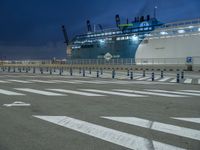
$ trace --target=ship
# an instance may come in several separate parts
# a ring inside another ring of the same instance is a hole
[[[151,63],[155,60],[160,59],[171,62],[175,59],[182,58],[185,62],[189,63],[193,63],[193,58],[197,57],[200,58],[200,19],[187,20],[169,23],[164,23],[157,20],[156,17],[151,17],[150,15],[138,17],[135,17],[133,21],[129,22],[128,19],[125,24],[121,23],[119,14],[115,16],[116,27],[112,29],[104,29],[100,24],[98,29],[92,29],[89,19],[87,22],[87,33],[75,36],[70,42],[68,39],[67,35],[64,25],[63,30],[65,38],[65,42],[67,45],[67,59],[104,59],[108,60],[115,59],[125,59],[129,58],[133,59],[137,63]]]

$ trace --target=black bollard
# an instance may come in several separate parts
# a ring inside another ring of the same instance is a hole
[[[146,75],[146,73],[144,69],[143,71],[143,77],[147,76]]]
[[[79,74],[81,74],[81,68],[79,68]]]
[[[33,73],[35,74],[35,66],[33,69]]]
[[[101,67],[101,75],[103,75],[103,69]]]
[[[130,72],[131,71],[127,70],[127,76],[130,76]]]
[[[92,71],[91,73],[91,68],[89,68],[89,73],[91,76]]]
[[[130,78],[132,81],[133,79],[133,71],[131,71]]]
[[[116,78],[115,77],[115,70],[113,68],[112,75],[112,79]]]
[[[70,75],[72,76],[73,75],[73,71],[71,67],[70,69]]]
[[[54,67],[54,72],[56,72],[56,69]]]
[[[59,71],[59,75],[62,75],[62,69],[60,67]]]
[[[8,67],[8,72],[10,72],[10,67]]]
[[[152,73],[152,81],[156,80],[155,79],[155,75],[153,71]]]
[[[28,73],[28,68],[26,68],[26,73]]]
[[[52,68],[50,68],[50,75],[52,75]]]
[[[97,78],[99,78],[99,70],[97,70]]]
[[[181,79],[184,79],[184,71],[182,71],[181,74]]]
[[[40,70],[41,74],[43,74],[43,69],[41,67]]]
[[[164,73],[165,72],[161,71],[161,78],[164,78]]]
[[[181,74],[177,73],[177,83],[180,83],[180,75]]]
[[[85,77],[85,69],[83,67],[83,77]]]

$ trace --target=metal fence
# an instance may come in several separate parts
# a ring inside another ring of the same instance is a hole
[[[40,65],[45,64],[58,64],[77,65],[200,65],[200,57],[193,57],[189,59],[187,58],[152,58],[136,59],[132,58],[122,59],[112,59],[108,60],[104,59],[76,59],[58,60],[11,60],[2,60],[0,61],[0,65],[5,64],[36,64]]]

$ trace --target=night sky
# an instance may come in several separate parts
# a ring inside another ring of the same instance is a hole
[[[153,15],[153,9],[156,4],[158,6],[157,13],[158,19],[163,22],[169,22],[187,19],[200,18],[200,0],[31,0],[0,0],[0,59],[50,59],[54,57],[61,58],[66,58],[63,34],[61,30],[61,25],[65,25],[67,29],[70,39],[72,39],[74,35],[86,32],[86,20],[90,19],[92,24],[101,24],[104,28],[116,26],[114,18],[116,14],[120,15],[122,21],[125,22],[126,18],[132,21],[134,17],[149,14]]]

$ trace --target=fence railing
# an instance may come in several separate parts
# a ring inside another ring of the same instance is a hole
[[[0,65],[5,64],[27,64],[31,65],[32,64],[36,65],[49,64],[58,64],[77,65],[200,65],[200,57],[191,57],[187,58],[150,58],[136,59],[132,58],[122,59],[112,59],[108,60],[104,59],[75,59],[57,60],[0,60]]]

